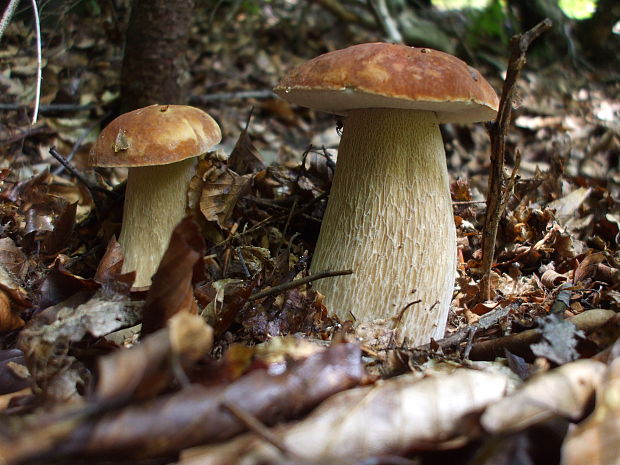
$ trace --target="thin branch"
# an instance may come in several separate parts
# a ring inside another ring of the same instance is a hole
[[[385,0],[370,0],[370,5],[377,21],[379,23],[390,42],[397,43],[403,43],[403,38],[398,27],[398,25],[390,13],[388,6]]]
[[[278,294],[287,290],[324,278],[353,274],[353,270],[343,270],[339,271],[327,271],[316,273],[312,275],[292,281],[277,285],[252,295],[248,299],[248,301],[252,301],[275,294]]]
[[[66,112],[81,111],[90,110],[96,107],[94,104],[79,105],[75,104],[44,104],[39,106],[39,113],[54,112]],[[31,106],[26,104],[0,103],[0,110],[7,111],[13,111],[27,109]]]
[[[239,91],[231,92],[210,94],[194,96],[189,96],[189,102],[192,104],[200,104],[233,100],[238,99],[268,99],[277,97],[275,93],[268,89],[264,89],[262,90]]]
[[[207,250],[208,254],[217,248],[222,246],[233,240],[258,230],[268,224],[278,222],[286,219],[289,217],[289,213],[278,216],[271,216],[262,220],[253,226],[239,233],[233,234],[213,246]],[[293,215],[298,215],[303,213],[314,206],[318,202],[329,196],[327,193],[323,193],[312,200],[298,210],[293,213]]]
[[[94,192],[101,192],[106,194],[113,198],[118,197],[115,193],[99,186],[94,185],[91,183],[78,171],[57,151],[55,147],[51,147],[48,152],[60,163],[80,182],[91,192],[91,196],[95,198]]]
[[[297,459],[296,455],[289,451],[276,435],[253,415],[239,408],[230,402],[225,401],[221,404],[234,415],[247,429],[275,447],[285,456],[291,459]]]
[[[507,182],[504,171],[505,147],[505,140],[511,118],[515,86],[522,70],[526,63],[526,52],[532,42],[552,25],[552,21],[547,18],[530,30],[523,34],[514,36],[510,43],[510,57],[506,76],[499,105],[497,119],[490,125],[491,153],[491,172],[489,178],[489,187],[487,197],[487,208],[484,225],[482,243],[482,261],[481,265],[482,277],[480,282],[481,300],[486,301],[491,299],[490,276],[494,256],[498,226],[506,203],[506,186]]]
[[[1,39],[12,18],[20,0],[11,0],[7,6],[0,20],[0,39]]]
[[[36,49],[37,53],[37,65],[36,86],[34,108],[34,112],[32,118],[32,122],[33,126],[37,122],[39,109],[41,92],[42,74],[42,56],[41,33],[39,14],[36,0],[31,0],[35,24]]]

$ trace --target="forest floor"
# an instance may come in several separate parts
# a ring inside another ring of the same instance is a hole
[[[339,143],[336,118],[289,105],[269,92],[288,69],[316,55],[357,43],[383,40],[379,32],[339,22],[315,4],[302,9],[294,2],[268,2],[259,11],[222,9],[213,15],[200,10],[190,38],[190,103],[208,111],[222,127],[223,141],[199,166],[201,177],[190,185],[197,220],[178,229],[151,292],[135,292],[119,264],[122,255],[116,241],[121,225],[123,169],[90,170],[87,155],[99,131],[117,112],[123,32],[129,15],[124,2],[107,2],[96,15],[90,10],[43,19],[43,83],[40,120],[30,125],[37,69],[32,23],[18,15],[3,37],[0,61],[0,377],[0,463],[107,463],[502,464],[618,464],[620,448],[620,317],[620,84],[619,75],[562,59],[531,60],[521,75],[513,121],[507,137],[507,170],[511,172],[517,151],[521,159],[515,185],[500,223],[490,301],[480,302],[481,236],[490,163],[489,135],[484,125],[442,126],[458,235],[458,274],[446,337],[418,348],[395,342],[392,323],[355,325],[332,316],[313,287],[302,284],[262,296],[257,293],[304,277],[318,234]],[[499,93],[508,56],[479,54],[469,58]],[[49,152],[53,148],[84,174],[91,189],[71,175]],[[159,330],[138,340],[143,317]],[[196,253],[205,260],[201,272],[193,274]]]

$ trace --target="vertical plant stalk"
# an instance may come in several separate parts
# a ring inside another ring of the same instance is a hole
[[[42,76],[42,56],[41,33],[39,14],[36,0],[31,0],[35,25],[36,48],[37,56],[37,72],[36,79],[34,110],[31,122],[32,126],[37,123],[40,103]]]
[[[20,0],[11,0],[6,7],[5,10],[0,19],[0,39],[1,39],[12,18]]]
[[[498,114],[495,121],[490,124],[491,154],[491,169],[487,199],[487,207],[482,238],[482,261],[481,265],[482,277],[480,282],[481,300],[486,301],[491,300],[490,275],[493,262],[499,221],[503,213],[508,196],[511,190],[518,165],[509,178],[504,174],[505,148],[505,140],[511,118],[515,87],[521,72],[526,63],[526,53],[531,43],[552,26],[551,20],[547,18],[523,34],[513,36],[510,42],[510,58],[500,100]]]

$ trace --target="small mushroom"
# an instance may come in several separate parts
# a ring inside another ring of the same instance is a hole
[[[208,114],[197,108],[179,105],[152,105],[120,115],[102,131],[90,152],[90,165],[104,167],[129,167],[125,197],[123,223],[119,241],[125,256],[122,272],[137,271],[134,286],[138,288],[148,286],[168,245],[173,229],[186,214],[188,188],[197,163],[196,157],[208,151],[221,140],[220,128]]]
[[[435,50],[382,43],[360,44],[322,55],[290,71],[273,90],[287,101],[311,108],[345,116],[344,129],[339,148],[336,172],[311,267],[312,272],[353,268],[355,274],[318,281],[314,286],[325,295],[329,308],[345,319],[354,315],[359,322],[400,316],[399,330],[413,344],[425,343],[432,337],[443,337],[453,290],[456,262],[456,237],[446,163],[439,123],[467,123],[491,120],[497,115],[498,98],[491,86],[478,72],[456,57]]]

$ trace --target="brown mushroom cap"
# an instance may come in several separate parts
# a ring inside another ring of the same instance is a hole
[[[194,107],[179,105],[152,105],[123,114],[116,118],[102,131],[90,152],[89,162],[92,166],[113,167],[134,167],[169,164],[200,155],[208,151],[222,139],[219,126],[206,112]]]
[[[452,122],[465,123],[493,120],[497,114],[498,98],[494,90],[478,71],[452,55],[426,48],[418,48],[395,44],[379,43],[367,43],[353,46],[321,55],[303,64],[289,72],[273,91],[287,101],[311,108],[337,114],[346,114],[348,110],[366,108],[393,108],[435,111],[440,123]]]

